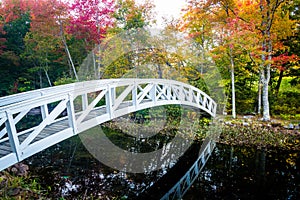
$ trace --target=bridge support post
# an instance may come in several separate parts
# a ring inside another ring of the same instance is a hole
[[[116,98],[116,89],[117,88],[113,87],[111,89],[111,105],[114,106]]]
[[[206,104],[207,104],[207,100],[206,96],[203,96],[202,106],[205,108],[207,107]]]
[[[191,87],[189,89],[189,101],[192,102],[193,102],[193,91]]]
[[[82,94],[82,110],[84,111],[88,106],[88,100],[87,93],[83,93],[85,94]]]
[[[152,87],[150,91],[150,96],[154,104],[155,105],[157,101],[156,96],[156,84],[154,83],[152,83]]]
[[[138,83],[134,82],[134,86],[132,90],[132,102],[135,109],[137,109],[137,105],[138,107],[137,102],[138,104],[137,99],[137,84]]]
[[[210,111],[212,111],[212,108],[213,104],[212,106],[213,103],[210,99],[208,107],[209,112]]]
[[[166,94],[167,100],[173,100],[171,92],[171,87],[168,83],[166,86],[165,84],[166,90]]]
[[[73,96],[70,94],[68,94],[68,101],[66,105],[67,109],[68,120],[69,122],[69,126],[72,127],[73,131],[74,136],[75,135],[78,134],[77,123],[76,125],[75,111],[74,107]]]
[[[13,152],[15,153],[17,158],[18,162],[22,160],[21,156],[20,147],[19,138],[18,140],[17,132],[13,117],[12,113],[8,110],[7,109],[6,114],[7,119],[5,123],[6,125],[7,133],[9,138],[9,142]]]
[[[47,104],[45,105],[40,106],[42,117],[43,120],[46,119],[49,114],[48,108]],[[41,92],[41,96],[45,95],[44,94],[44,92]]]
[[[107,91],[105,96],[106,106],[106,111],[109,115],[110,119],[114,118],[113,117],[113,106],[115,98],[114,100],[113,97],[114,93],[115,95],[115,88],[111,88],[108,84],[107,89]]]
[[[199,105],[201,101],[201,99],[200,101],[201,96],[199,92],[197,92],[196,101],[197,104]]]
[[[47,103],[46,105],[42,105],[41,108],[42,119],[46,119],[49,114]]]
[[[181,84],[179,92],[179,99],[177,100],[184,101],[185,99],[184,88]]]

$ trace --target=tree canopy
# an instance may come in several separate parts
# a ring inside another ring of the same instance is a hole
[[[219,82],[215,79],[210,79],[218,85],[225,85],[230,101],[227,106],[227,112],[235,115],[241,113],[253,113],[262,114],[263,120],[270,120],[270,116],[287,112],[291,114],[300,114],[297,98],[300,89],[299,66],[299,1],[281,0],[207,0],[188,0],[187,5],[182,11],[182,16],[177,20],[166,22],[161,36],[168,36],[169,40],[158,37],[147,43],[147,51],[143,48],[120,57],[112,63],[105,63],[112,55],[105,54],[107,40],[127,30],[128,36],[155,24],[155,5],[149,0],[139,3],[132,0],[75,0],[71,2],[56,0],[1,0],[0,5],[0,96],[65,83],[73,82],[80,79],[79,69],[83,63],[87,65],[87,69],[91,73],[81,72],[85,78],[105,78],[120,77],[127,73],[138,63],[144,65],[150,61],[157,72],[155,76],[162,78],[172,75],[176,76],[175,70],[180,70],[179,76],[184,77],[192,84],[198,87],[204,86],[205,73],[213,61],[224,78]],[[177,30],[192,41],[189,48],[197,55],[198,65],[183,57],[183,47],[176,39]],[[116,53],[124,46],[120,40],[114,46]],[[177,43],[178,48],[170,49],[168,42]],[[158,48],[154,48],[153,44],[157,44]],[[288,101],[287,95],[292,96]]]

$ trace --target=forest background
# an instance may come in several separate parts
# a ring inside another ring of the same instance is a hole
[[[254,114],[261,115],[263,120],[268,121],[273,117],[300,120],[300,76],[299,65],[300,43],[299,25],[300,13],[300,0],[188,0],[186,6],[182,10],[182,14],[178,19],[164,20],[163,32],[178,31],[184,34],[193,41],[192,48],[197,53],[200,64],[195,66],[187,61],[182,61],[176,54],[170,55],[163,50],[146,52],[132,52],[119,58],[119,60],[107,66],[103,61],[103,56],[98,53],[105,39],[113,37],[125,31],[132,31],[142,28],[150,28],[156,25],[154,4],[149,0],[137,4],[134,0],[75,0],[71,2],[59,0],[1,0],[0,8],[0,96],[4,96],[31,90],[79,81],[78,70],[88,56],[92,62],[86,63],[93,72],[93,76],[89,79],[119,78],[135,66],[137,61],[151,59],[157,68],[157,78],[164,78],[164,73],[167,69],[174,68],[179,69],[191,84],[204,90],[203,75],[208,67],[213,63],[219,70],[223,79],[215,84],[225,87],[228,98],[227,106],[223,111],[235,118],[237,114]]]

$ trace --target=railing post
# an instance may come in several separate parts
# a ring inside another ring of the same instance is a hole
[[[138,106],[137,103],[137,84],[134,80],[134,86],[132,90],[132,100],[133,106],[136,110]]]
[[[84,111],[88,106],[88,100],[87,93],[83,93],[85,94],[82,94],[82,111]]]
[[[154,83],[148,83],[153,85],[152,86],[152,87],[150,91],[150,95],[152,102],[153,100],[154,105],[155,105],[157,100],[156,97],[156,84]]]
[[[177,195],[174,195],[178,198],[176,199],[181,199],[181,186],[179,183],[176,189],[176,193],[175,194]]]
[[[184,87],[181,85],[180,84],[179,98],[180,101],[184,101],[185,100]]]
[[[202,107],[203,106],[205,108],[207,108],[207,104],[206,106],[207,102],[207,98],[206,95],[203,95]]]
[[[7,129],[7,133],[9,138],[10,145],[12,149],[12,150],[16,155],[18,162],[21,161],[21,155],[19,139],[18,140],[17,132],[13,117],[12,113],[8,110],[5,110],[7,119],[5,123],[6,129]]]
[[[48,106],[46,105],[42,105],[41,107],[41,111],[42,117],[43,119],[47,118],[48,114],[49,116]]]
[[[171,88],[170,84],[166,84],[165,86],[166,88],[166,92],[167,100],[173,100],[171,93]]]
[[[73,94],[72,96],[69,92],[68,97],[68,101],[66,105],[67,109],[68,119],[70,128],[71,126],[73,130],[73,132],[74,135],[78,134],[78,131],[76,121],[74,105],[73,98]]]
[[[111,89],[110,85],[107,86],[107,91],[105,96],[106,106],[106,111],[109,115],[110,119],[114,118],[113,117],[113,102],[114,100],[112,98],[112,87]]]
[[[198,106],[199,104],[200,106],[200,95],[201,97],[200,92],[197,92],[196,102]]]
[[[188,185],[188,189],[191,184],[190,173],[188,173],[186,178],[186,182]],[[183,192],[184,192],[184,191],[183,190]]]
[[[212,114],[214,112],[212,108],[212,102],[213,104],[212,99],[209,99],[208,109]]]
[[[45,105],[40,106],[42,117],[42,119],[48,118],[47,117],[49,114],[48,108],[47,104]],[[45,95],[43,94],[45,93],[41,92],[41,96]]]
[[[200,173],[199,170],[199,163],[198,165],[199,160],[198,160],[195,165],[194,171],[195,171],[196,176]]]
[[[191,102],[192,104],[193,100],[193,90],[190,86],[189,91],[189,102]]]
[[[116,87],[111,87],[111,105],[114,106],[116,97]]]
[[[208,154],[211,154],[211,143],[210,141],[207,145],[207,150]]]

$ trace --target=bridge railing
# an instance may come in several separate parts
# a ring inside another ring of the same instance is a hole
[[[204,148],[200,150],[200,153],[198,158],[196,161],[190,168],[182,178],[160,199],[163,200],[171,200],[182,199],[182,198],[195,181],[201,172],[212,153],[212,152],[216,145],[215,142],[208,138],[206,138],[202,145]]]
[[[172,80],[156,79],[111,79],[76,83],[33,91],[0,98],[0,165],[7,166],[20,161],[46,148],[72,136],[91,128],[97,125],[123,115],[150,107],[173,104],[179,104],[192,106],[202,110],[214,117],[216,112],[216,103],[206,94],[200,90],[187,84]]]

